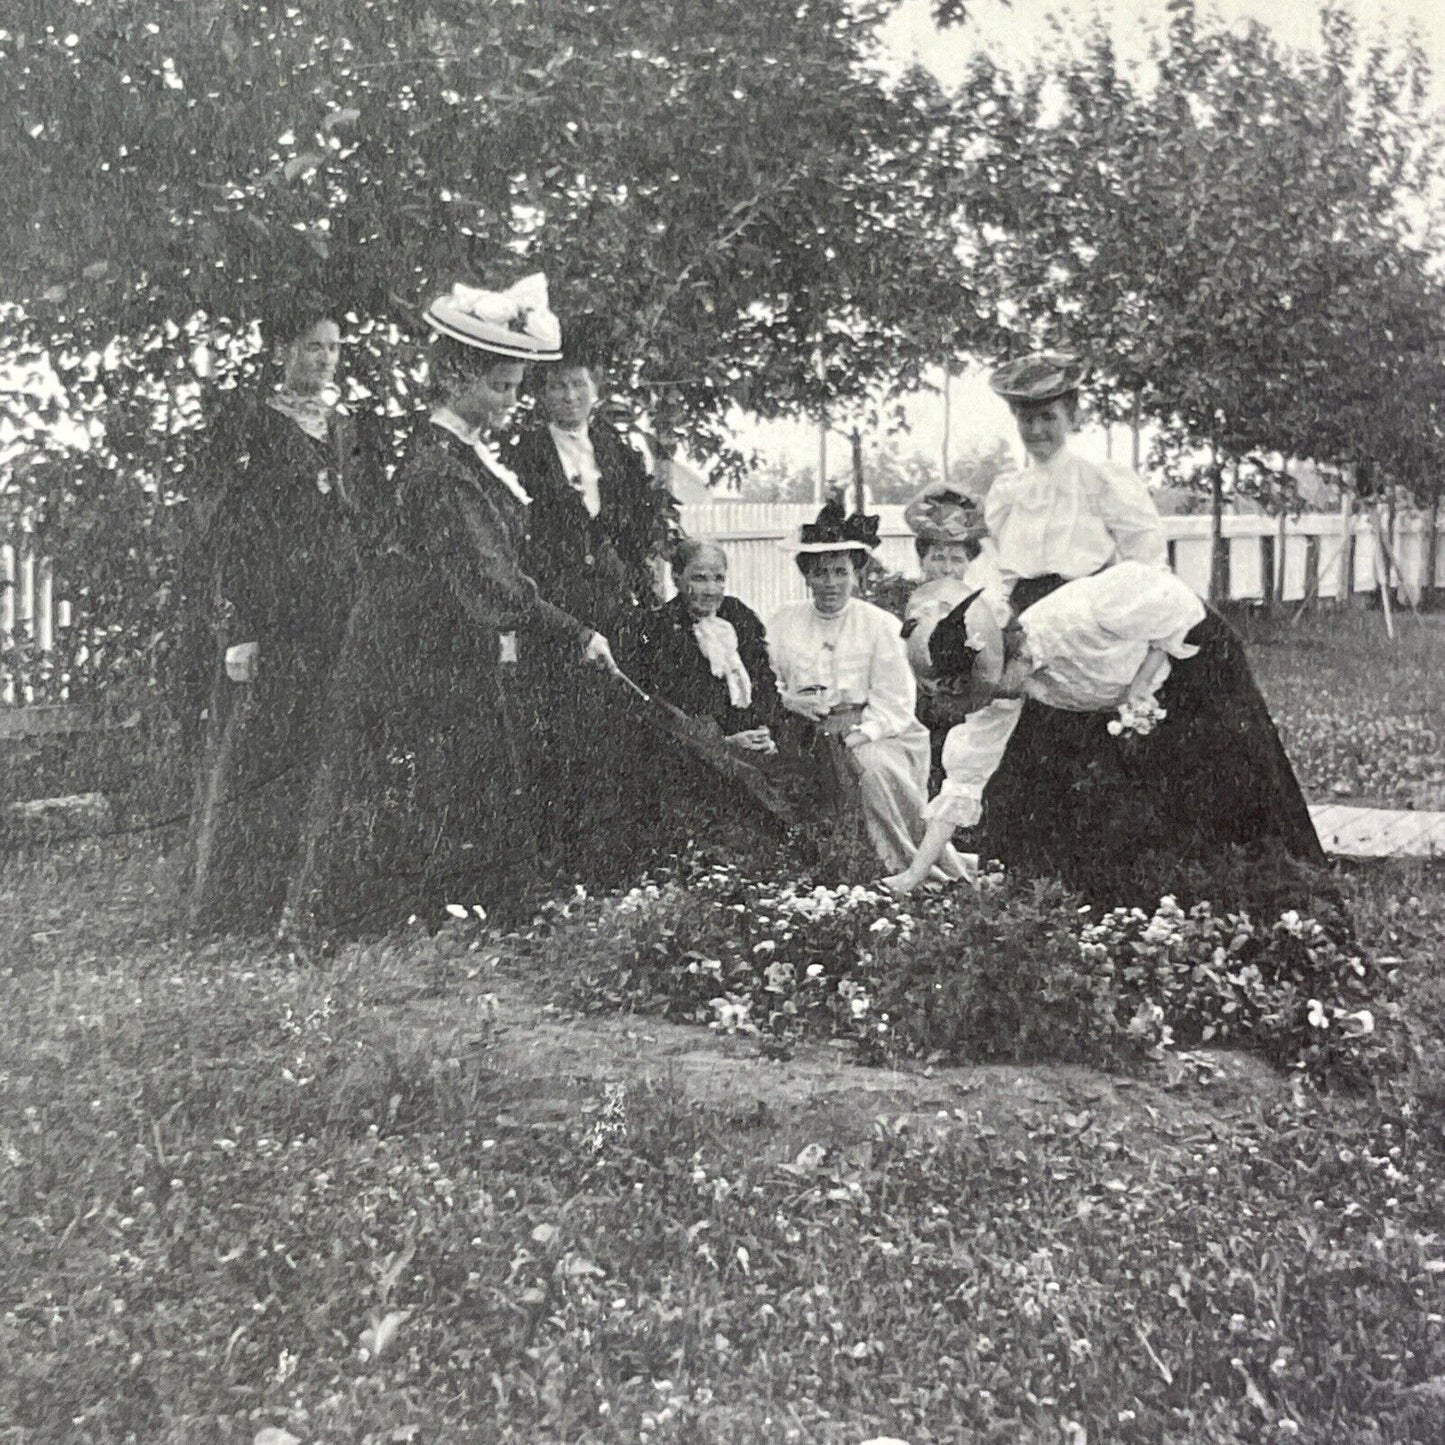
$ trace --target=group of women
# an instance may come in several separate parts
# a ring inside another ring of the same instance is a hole
[[[212,927],[278,926],[290,934],[373,928],[462,906],[494,912],[524,907],[536,875],[538,802],[548,791],[532,749],[539,675],[561,709],[587,669],[620,671],[610,640],[564,606],[531,537],[534,498],[495,444],[529,367],[556,366],[563,340],[539,276],[501,293],[457,285],[425,309],[433,406],[393,475],[330,396],[340,334],[326,307],[297,305],[269,327],[282,373],[274,395],[241,403],[213,429],[208,473],[226,480],[198,498],[189,603],[205,623],[181,691],[186,716],[203,716],[187,872],[192,923]],[[1296,858],[1323,861],[1299,791],[1234,634],[1168,571],[1162,527],[1144,484],[1124,469],[1095,466],[1072,450],[1081,375],[1073,358],[1047,352],[998,369],[993,386],[1013,407],[1029,462],[996,482],[981,507],[939,484],[908,509],[926,574],[901,619],[862,597],[879,525],[832,502],[802,531],[794,550],[808,595],[764,622],[728,592],[726,554],[708,541],[684,540],[671,559],[677,596],[659,607],[633,607],[616,652],[639,687],[704,722],[735,755],[767,771],[808,750],[848,780],[880,873],[895,890],[969,879],[975,861],[951,846],[956,828],[980,824],[1004,863],[1069,874],[1103,849],[1163,844],[1186,856],[1234,843],[1278,845]],[[595,450],[582,431],[557,438],[558,455]],[[930,802],[930,765],[941,756],[946,779]]]

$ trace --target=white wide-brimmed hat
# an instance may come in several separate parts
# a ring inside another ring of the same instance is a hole
[[[424,313],[424,319],[434,332],[464,345],[502,357],[524,361],[553,361],[561,356],[561,327],[549,306],[547,282],[544,274],[536,273],[521,280],[505,291],[490,291],[460,283],[454,284],[450,291],[432,301]]]

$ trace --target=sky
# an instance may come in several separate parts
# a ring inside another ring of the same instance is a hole
[[[1020,64],[1031,58],[1059,32],[1086,25],[1097,15],[1113,34],[1122,60],[1147,61],[1150,37],[1161,32],[1167,20],[1167,0],[1010,0],[977,0],[967,24],[941,32],[932,24],[929,0],[905,0],[884,28],[888,50],[901,68],[916,62],[931,68],[945,85],[958,81],[970,56],[981,47],[1002,62]],[[1398,41],[1412,24],[1434,68],[1436,100],[1445,107],[1445,0],[1347,0],[1342,7],[1355,14],[1364,43],[1378,36]],[[953,381],[952,455],[974,447],[988,451],[999,438],[1017,439],[1007,407],[989,391],[982,371]],[[1269,27],[1284,44],[1311,49],[1317,44],[1320,5],[1316,0],[1213,0],[1213,9],[1226,21],[1253,19]],[[797,422],[758,423],[739,417],[736,421],[737,438],[744,448],[801,467],[815,464],[818,450],[816,428]],[[923,395],[907,406],[914,450],[926,456],[941,457],[944,409],[937,395]],[[1080,449],[1102,460],[1108,450],[1104,434],[1096,428],[1079,437]],[[829,473],[840,477],[847,464],[846,444],[836,439],[829,447]],[[1129,439],[1115,432],[1115,457],[1128,460]]]

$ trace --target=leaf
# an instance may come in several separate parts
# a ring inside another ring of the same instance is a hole
[[[793,1161],[793,1168],[797,1171],[803,1173],[813,1173],[822,1165],[827,1154],[827,1147],[815,1142],[807,1145],[797,1154]]]
[[[536,1226],[531,1232],[530,1238],[533,1242],[545,1247],[549,1247],[555,1243],[559,1236],[559,1231],[556,1225],[548,1223],[543,1223]]]
[[[361,113],[359,109],[351,107],[344,107],[328,113],[321,123],[322,132],[329,132],[339,126],[349,125],[359,120]]]
[[[320,153],[308,152],[294,157],[287,161],[282,168],[284,178],[289,182],[315,171],[323,162],[325,158]]]
[[[412,1316],[413,1310],[389,1311],[362,1333],[359,1342],[362,1348],[367,1351],[372,1359],[378,1358],[386,1352],[399,1330]]]

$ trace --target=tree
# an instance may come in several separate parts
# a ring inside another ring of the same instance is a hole
[[[558,310],[611,317],[623,386],[659,436],[706,457],[725,446],[722,416],[735,403],[761,415],[814,414],[896,392],[973,334],[969,264],[946,245],[943,182],[963,137],[938,86],[919,73],[889,83],[875,65],[876,30],[890,5],[839,0],[723,0],[704,6],[637,0],[577,8],[527,0],[330,0],[304,7],[262,1],[20,0],[0,28],[0,108],[21,122],[0,130],[0,171],[10,203],[0,218],[8,337],[0,368],[47,364],[60,375],[66,420],[99,433],[89,450],[52,458],[30,448],[25,476],[10,475],[66,576],[95,579],[78,601],[86,636],[121,627],[151,635],[165,615],[164,538],[210,392],[256,369],[249,324],[265,301],[300,281],[322,283],[346,299],[365,343],[358,361],[371,404],[404,414],[413,404],[414,359],[404,325],[428,293],[458,277],[504,281],[535,268],[549,273]],[[12,424],[34,429],[26,400],[12,398]],[[215,363],[203,377],[194,361],[205,350]]]
[[[1362,49],[1348,20],[1324,11],[1320,54],[1289,52],[1258,25],[1226,27],[1201,20],[1191,0],[1174,0],[1154,82],[1121,71],[1105,33],[1092,31],[1079,54],[1032,73],[1009,100],[1018,124],[1032,126],[1032,143],[1017,155],[1017,177],[1002,197],[1000,266],[1020,307],[1019,340],[1078,341],[1096,363],[1090,390],[1105,420],[1151,417],[1160,429],[1163,456],[1195,459],[1192,470],[1212,491],[1217,528],[1228,476],[1245,463],[1258,479],[1282,478],[1289,456],[1349,466],[1365,459],[1421,475],[1438,471],[1439,446],[1422,377],[1407,420],[1395,376],[1407,359],[1438,356],[1443,297],[1429,260],[1440,238],[1435,184],[1442,134],[1428,111],[1426,62],[1414,41]],[[1052,87],[1056,113],[1046,125],[1039,118],[1044,89]]]

